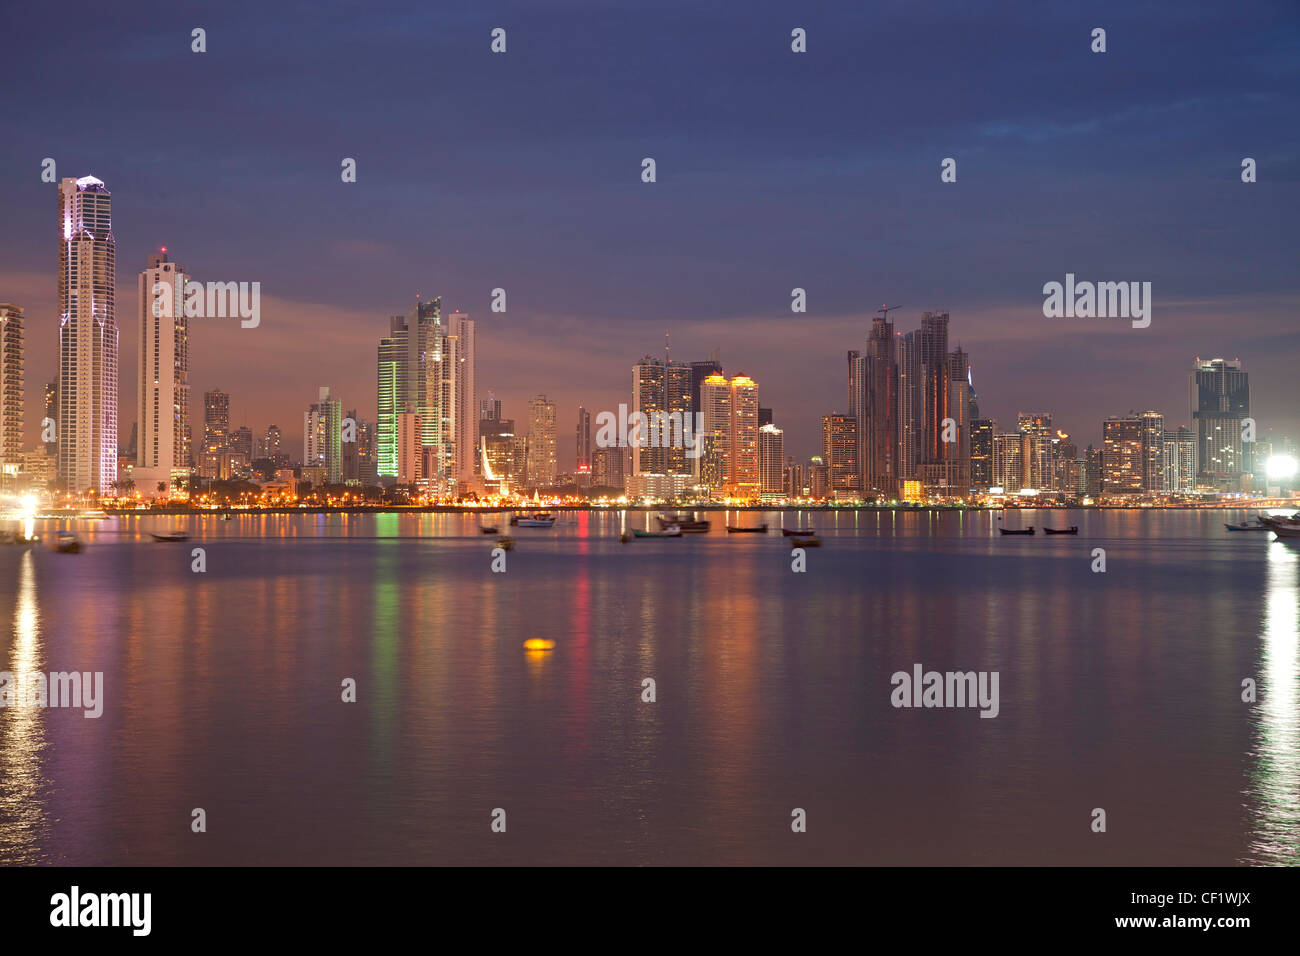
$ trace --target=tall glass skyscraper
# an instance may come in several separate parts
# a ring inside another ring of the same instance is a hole
[[[1197,443],[1198,479],[1203,483],[1214,485],[1225,490],[1237,490],[1242,476],[1254,470],[1251,444],[1242,440],[1243,420],[1250,417],[1249,377],[1240,362],[1216,358],[1208,361],[1196,360],[1190,375],[1190,399],[1193,428]]]
[[[188,415],[189,404],[188,325],[183,306],[187,277],[184,267],[171,261],[164,251],[149,255],[148,266],[138,278],[139,324],[139,356],[137,406],[138,435],[134,478],[137,490],[149,495],[160,481],[170,485],[173,470],[187,467],[191,459],[189,444]]]
[[[112,232],[111,195],[102,181],[92,176],[62,179],[59,189],[59,279],[60,338],[58,440],[58,471],[70,492],[110,493],[117,474],[118,410],[118,336],[114,302],[115,242]]]
[[[22,449],[24,402],[24,364],[23,309],[16,305],[0,302],[0,486],[4,485],[4,476],[16,474]]]

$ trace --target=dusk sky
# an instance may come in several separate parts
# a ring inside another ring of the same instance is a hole
[[[0,298],[27,309],[27,446],[38,438],[42,385],[57,375],[57,186],[41,182],[41,160],[55,158],[59,177],[96,175],[113,192],[123,438],[136,418],[137,275],[161,245],[198,280],[262,282],[262,326],[241,330],[237,319],[191,320],[191,416],[200,434],[203,390],[230,391],[232,426],[279,424],[299,455],[303,412],[321,384],[373,421],[376,343],[419,292],[477,319],[479,397],[492,389],[517,420],[538,392],[557,402],[560,467],[572,466],[575,406],[601,411],[629,400],[633,361],[648,353],[695,361],[718,349],[726,371],[753,376],[795,456],[819,453],[819,416],[846,409],[845,350],[863,347],[873,312],[887,302],[899,332],[917,328],[923,310],[949,310],[952,342],[968,349],[982,412],[1013,431],[1016,411],[1047,411],[1082,444],[1099,442],[1103,417],[1153,407],[1172,425],[1189,424],[1188,371],[1195,356],[1243,360],[1262,437],[1299,436],[1300,304],[1300,7],[1292,0],[1232,3],[997,3],[751,3],[718,12],[698,2],[395,4],[8,4],[3,16]],[[1152,282],[1152,325],[1136,330],[1124,319],[1045,319],[1042,286],[1072,272],[1081,280]],[[807,289],[808,313],[790,313],[793,287]],[[492,28],[507,30],[507,53],[489,52]],[[1107,53],[1090,52],[1092,28],[1107,30]],[[357,159],[357,183],[340,181],[342,158]],[[507,313],[489,311],[494,287],[507,289]],[[807,54],[790,52],[793,28],[807,30]],[[191,53],[192,28],[207,30],[207,53]],[[939,181],[944,157],[957,159],[957,182]],[[656,159],[657,183],[641,182],[642,157]],[[1241,182],[1242,158],[1258,162],[1258,182]]]

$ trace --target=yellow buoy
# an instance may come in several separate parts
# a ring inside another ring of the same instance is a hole
[[[531,651],[544,651],[554,649],[556,642],[552,640],[542,639],[530,639],[524,642],[524,648]]]

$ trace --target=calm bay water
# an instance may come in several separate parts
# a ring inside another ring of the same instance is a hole
[[[490,573],[490,547],[472,515],[317,515],[115,519],[74,524],[87,547],[79,556],[0,546],[0,671],[103,671],[104,716],[20,707],[0,709],[0,863],[114,864],[603,863],[636,864],[1294,864],[1300,861],[1300,546],[1222,528],[1234,513],[1129,511],[1013,514],[1009,524],[1081,525],[1080,537],[1000,537],[994,514],[785,513],[785,525],[817,524],[824,540],[798,575],[780,535],[725,535],[723,523],[782,523],[781,513],[714,514],[711,534],[618,544],[622,527],[649,527],[647,514],[564,513],[554,530],[516,529],[506,573]],[[889,676],[918,662],[927,669],[1000,672],[1000,716],[982,720],[975,709],[893,709]],[[193,535],[187,544],[154,543],[147,534],[180,526]],[[530,655],[520,646],[530,637],[555,639],[555,651]],[[342,704],[340,682],[355,677],[359,702]],[[790,832],[794,807],[807,810],[808,833]],[[1091,833],[1092,808],[1107,810],[1107,833]],[[1241,702],[1242,679],[1258,681],[1258,703]],[[207,573],[191,572],[191,548],[205,548]],[[507,833],[490,832],[492,809],[506,810]],[[190,831],[194,807],[207,811],[207,833]],[[1090,571],[1095,547],[1106,549],[1107,573]],[[656,680],[657,702],[641,702],[643,678]]]

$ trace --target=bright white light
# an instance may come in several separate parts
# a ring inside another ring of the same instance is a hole
[[[22,497],[20,501],[20,517],[25,519],[34,517],[37,509],[38,501],[35,495],[29,494]]]
[[[1298,468],[1296,459],[1287,455],[1274,455],[1266,461],[1266,472],[1269,479],[1285,480],[1295,477]]]

